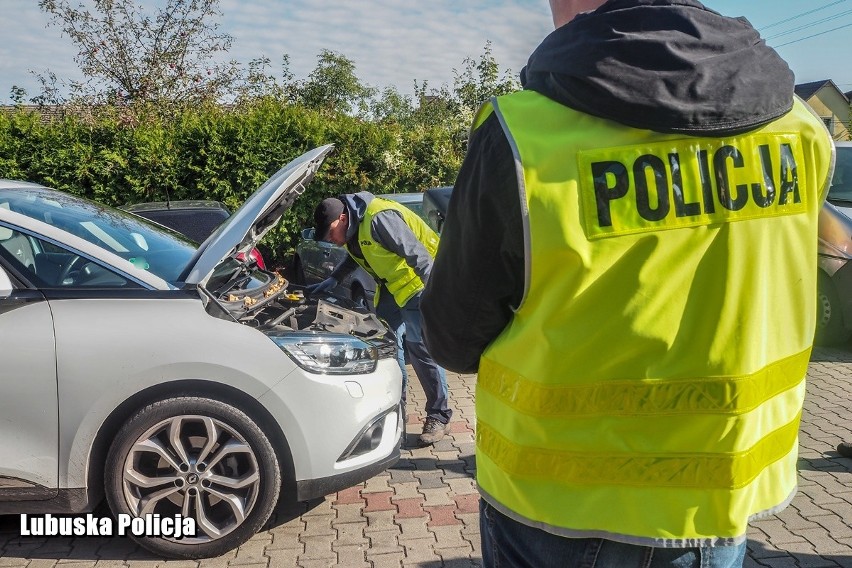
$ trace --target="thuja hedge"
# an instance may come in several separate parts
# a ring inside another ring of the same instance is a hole
[[[233,210],[273,173],[293,158],[314,147],[332,142],[336,147],[316,177],[276,229],[266,236],[260,247],[273,266],[283,266],[303,227],[311,225],[311,210],[321,198],[364,189],[378,194],[421,190],[426,187],[451,183],[461,162],[462,144],[457,133],[440,126],[404,126],[395,122],[375,122],[342,114],[329,113],[272,100],[262,100],[231,107],[213,105],[166,113],[142,109],[103,108],[84,112],[78,109],[46,122],[39,111],[20,109],[0,113],[0,178],[29,180],[114,206],[146,201],[209,199],[221,201]]]

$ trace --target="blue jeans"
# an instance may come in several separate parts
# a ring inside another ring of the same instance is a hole
[[[734,546],[687,548],[658,548],[627,544],[596,538],[568,538],[555,535],[520,523],[502,514],[484,501],[480,499],[480,522],[483,562],[484,568],[714,568],[742,568],[746,551],[746,543]]]
[[[433,418],[444,424],[449,423],[453,412],[448,406],[448,391],[445,372],[432,358],[425,346],[422,335],[422,327],[419,306],[420,294],[416,295],[408,301],[404,307],[400,308],[386,288],[382,288],[380,293],[377,314],[384,319],[397,335],[398,345],[397,359],[403,374],[403,402],[405,402],[407,383],[407,373],[405,367],[404,349],[407,349],[410,362],[424,391],[426,398],[426,414],[428,418]]]

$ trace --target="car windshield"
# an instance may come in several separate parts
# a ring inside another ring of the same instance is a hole
[[[22,214],[70,233],[129,261],[139,268],[146,270],[168,282],[174,283],[196,251],[197,245],[176,232],[170,231],[135,215],[58,191],[34,188],[0,189],[0,207]]]
[[[827,198],[831,201],[847,202],[848,203],[852,202],[852,146],[836,146],[836,164],[831,187]]]

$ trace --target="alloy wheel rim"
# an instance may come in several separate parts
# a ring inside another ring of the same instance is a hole
[[[160,421],[140,436],[132,446],[125,460],[123,471],[123,486],[124,496],[131,513],[135,516],[158,513],[162,517],[179,515],[195,518],[197,536],[181,538],[180,544],[198,544],[222,538],[242,524],[254,508],[260,488],[260,474],[256,456],[245,438],[230,426],[214,418],[198,415],[182,415]]]

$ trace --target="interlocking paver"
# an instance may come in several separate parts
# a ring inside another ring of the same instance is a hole
[[[385,473],[374,477],[368,480],[362,490],[362,495],[368,493],[386,492],[390,490],[389,484],[390,478],[389,474]]]
[[[398,507],[398,511],[394,518],[397,523],[402,519],[427,517],[428,515],[424,508],[424,498],[421,496],[415,498],[394,500],[394,504]]]
[[[404,558],[404,552],[398,552],[387,554],[372,554],[368,550],[367,557],[372,565],[372,568],[396,568],[402,565]]]
[[[364,512],[387,511],[396,511],[396,506],[391,502],[391,498],[393,495],[393,490],[380,493],[370,493],[364,495],[367,501],[367,504],[364,509]]]
[[[367,527],[364,529],[366,534],[394,529],[399,527],[394,522],[395,511],[385,511],[365,512],[364,514],[368,521]]]
[[[369,543],[364,531],[367,525],[366,519],[361,523],[347,523],[336,526],[337,534],[337,538],[332,543],[332,549],[336,550],[340,547],[353,545],[366,547]]]
[[[400,461],[391,469],[367,481],[324,498],[279,509],[264,530],[239,549],[217,558],[198,561],[164,561],[149,554],[128,539],[19,537],[17,517],[0,517],[0,568],[155,568],[237,568],[292,566],[303,568],[324,566],[355,568],[415,567],[448,568],[481,566],[478,501],[475,478],[475,375],[447,374],[455,415],[448,435],[433,447],[412,447],[402,450]],[[745,568],[852,568],[852,459],[840,457],[834,449],[839,441],[852,441],[852,344],[846,349],[815,349],[809,369],[808,389],[800,436],[800,490],[789,509],[751,526]],[[417,381],[409,381],[409,442],[415,440],[422,427],[425,399]]]
[[[394,485],[394,494],[391,501],[398,506],[398,501],[404,499],[424,499],[423,495],[418,491],[419,485],[416,481],[411,483],[399,484]]]
[[[333,539],[327,536],[309,536],[300,538],[305,545],[304,552],[298,555],[298,560],[300,563],[304,560],[324,560],[329,561],[333,564],[337,562],[337,554],[332,550],[331,543]]]
[[[363,502],[360,504],[353,504],[335,505],[334,507],[337,512],[337,516],[331,521],[332,527],[337,527],[337,525],[349,523],[366,523],[366,520],[363,516],[364,505]]]
[[[425,538],[412,539],[399,543],[404,547],[405,557],[403,561],[403,565],[407,565],[413,563],[441,562],[441,558],[436,553],[434,548],[435,540],[434,536]]]
[[[409,540],[431,539],[434,543],[435,539],[434,532],[430,531],[427,526],[428,520],[428,515],[424,513],[422,517],[414,518],[397,518],[395,523],[400,527],[401,532],[398,538],[398,543],[403,544]]]
[[[443,481],[443,476],[444,472],[440,468],[433,471],[419,471],[414,474],[419,481],[419,489],[441,489],[445,490],[450,487]]]
[[[402,484],[416,482],[419,480],[413,475],[413,467],[410,469],[397,469],[396,465],[394,469],[390,469],[391,479],[388,483],[392,486],[396,484]]]
[[[361,491],[362,487],[359,485],[339,491],[336,496],[332,505],[358,504],[362,504],[366,501],[361,495]]]
[[[337,555],[337,561],[336,565],[355,568],[361,566],[370,567],[366,560],[366,551],[368,548],[366,544],[358,545],[353,545],[336,546],[334,549]]]
[[[404,548],[400,544],[398,539],[400,532],[397,526],[397,530],[376,531],[369,534],[370,546],[368,552],[368,557],[372,554],[380,555],[400,552],[404,552]]]
[[[463,537],[461,533],[462,524],[449,526],[430,526],[429,530],[435,534],[436,540],[436,549],[440,550],[449,548],[454,549],[467,548],[471,547],[470,542]]]
[[[422,488],[418,491],[422,493],[425,499],[425,506],[455,505],[446,488],[436,489],[426,489]]]
[[[430,520],[427,526],[430,528],[441,526],[446,526],[461,525],[462,523],[455,515],[455,507],[451,505],[449,506],[440,506],[424,507],[430,516]]]

